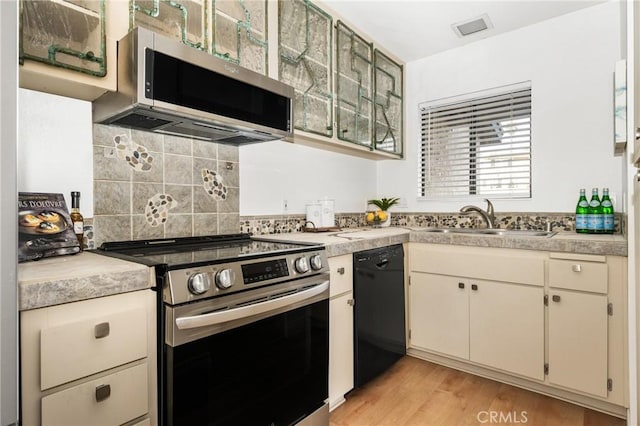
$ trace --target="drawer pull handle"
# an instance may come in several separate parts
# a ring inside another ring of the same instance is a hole
[[[573,265],[572,266],[572,271],[575,272],[581,272],[581,265],[579,264],[575,264]]]
[[[478,290],[478,286],[476,284],[472,284],[471,286],[472,290],[476,291]]]
[[[354,306],[355,304],[355,300],[353,299],[349,299],[348,298],[347,303],[350,306]]]
[[[96,402],[101,402],[109,398],[111,393],[111,389],[109,384],[105,384],[107,385],[100,385],[96,387],[95,392],[95,396]]]
[[[337,271],[340,275],[344,275],[345,271],[345,268],[343,267],[341,267],[337,269]]]
[[[98,339],[106,337],[110,334],[110,326],[109,322],[102,322],[104,323],[97,324],[94,329],[94,334],[96,339]]]
[[[552,297],[552,301],[555,302],[560,302],[561,298],[559,295],[553,295]]]
[[[461,282],[458,283],[458,287],[459,289],[463,289],[465,288],[465,284]]]

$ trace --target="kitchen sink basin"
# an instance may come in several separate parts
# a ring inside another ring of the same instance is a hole
[[[558,232],[552,231],[520,230],[511,230],[495,228],[491,229],[492,228],[424,228],[421,232],[438,233],[470,234],[481,235],[515,236],[532,237],[550,237],[556,234]]]

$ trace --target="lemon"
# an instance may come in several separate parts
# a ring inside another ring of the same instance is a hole
[[[367,213],[366,217],[366,221],[369,222],[373,222],[374,220],[374,213],[372,212],[368,212],[370,213]]]
[[[377,214],[378,217],[380,221],[385,221],[387,218],[387,213],[384,211],[379,211]]]

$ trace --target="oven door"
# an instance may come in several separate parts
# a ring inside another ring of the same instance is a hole
[[[167,330],[164,348],[163,407],[165,424],[178,426],[185,425],[286,425],[295,424],[321,407],[328,396],[328,281],[321,280],[313,285],[306,284],[274,296],[257,295],[255,302],[249,300],[238,303],[240,307],[225,309],[218,306],[195,306],[203,303],[175,308],[167,307],[166,324]],[[227,303],[222,299],[215,303]],[[238,295],[245,298],[254,296]]]

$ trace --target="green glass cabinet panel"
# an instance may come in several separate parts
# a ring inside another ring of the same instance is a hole
[[[403,131],[403,66],[395,62],[375,48],[374,56],[375,102],[375,119],[374,126],[375,148],[382,151],[402,155],[403,145],[402,137]]]
[[[251,70],[263,74],[267,74],[267,54],[268,50],[267,25],[267,0],[213,0],[212,25],[212,54]]]
[[[337,137],[341,140],[355,143],[369,147],[373,147],[373,114],[374,110],[373,83],[373,46],[338,20],[336,27],[336,64],[337,68],[336,85],[337,120]]]
[[[130,7],[130,29],[141,26],[156,32],[181,41],[187,45],[202,50],[208,50],[207,23],[207,14],[208,0],[131,0]]]
[[[295,91],[294,110],[294,128],[329,137],[333,137],[332,48],[332,34],[333,20],[330,16],[307,0],[279,0],[279,66],[280,80],[294,87]]]
[[[45,0],[22,0],[20,4],[20,60],[33,60],[99,77],[106,75],[106,66],[105,53],[106,49],[105,16],[105,0],[59,0],[55,1]]]

